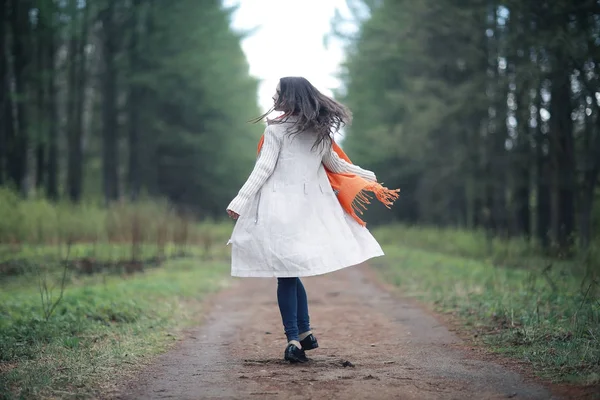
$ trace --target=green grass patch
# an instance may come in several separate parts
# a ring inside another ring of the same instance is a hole
[[[43,198],[23,198],[14,192],[0,187],[0,399],[86,398],[108,393],[116,379],[137,368],[152,356],[166,349],[182,328],[199,321],[202,296],[221,287],[227,280],[229,249],[225,246],[231,231],[231,225],[204,220],[198,223],[197,217],[176,209],[166,202],[153,199],[142,199],[134,203],[116,202],[107,206],[94,200],[75,204],[66,201],[55,203]],[[61,291],[62,282],[66,282],[65,291]]]
[[[549,256],[554,250],[544,251],[535,240],[527,240],[521,237],[507,238],[493,237],[486,234],[483,230],[443,229],[432,227],[413,227],[394,225],[387,225],[376,230],[378,240],[384,245],[397,245],[434,251],[440,253],[485,261],[493,265],[505,267],[513,267],[529,269],[551,265],[557,269],[567,269],[576,274],[592,273],[596,277],[600,277],[600,238],[595,238],[586,254],[576,253],[568,257]]]
[[[198,217],[204,216],[191,215],[178,211],[167,202],[151,199],[140,200],[134,203],[118,202],[106,207],[101,202],[75,203],[65,202],[54,203],[43,198],[33,198],[23,199],[16,193],[0,187],[0,262],[8,258],[15,253],[22,253],[24,249],[37,249],[47,245],[64,247],[68,244],[109,244],[150,245],[160,248],[169,244],[180,246],[190,245],[210,246],[216,243],[225,244],[231,231],[231,225],[204,219],[202,223],[198,223]]]
[[[187,257],[197,257],[206,261],[227,259],[229,254],[229,249],[224,245],[225,241],[215,240],[209,246],[187,245],[177,245],[169,242],[160,247],[150,244],[139,244],[134,247],[130,244],[100,243],[78,243],[70,246],[64,245],[20,245],[16,250],[4,245],[0,245],[0,280],[6,282],[27,280],[44,270],[51,269],[60,269],[64,264],[68,264],[69,268],[79,274],[89,274],[101,272],[123,273],[128,271],[133,264],[144,264],[138,267],[145,268],[159,266],[169,259]]]
[[[531,364],[536,373],[557,382],[572,382],[580,384],[596,384],[600,382],[600,306],[598,285],[592,280],[582,280],[581,276],[568,269],[566,262],[550,267],[538,260],[527,264],[528,268],[507,268],[495,266],[487,255],[469,243],[460,250],[446,247],[448,243],[442,243],[436,248],[431,232],[422,235],[431,238],[419,246],[415,237],[408,244],[400,239],[408,235],[396,226],[395,235],[390,227],[376,232],[376,236],[382,238],[387,257],[371,261],[371,265],[379,270],[387,281],[394,283],[404,295],[417,298],[441,312],[453,314],[475,338],[497,351]],[[450,238],[456,242],[460,238]],[[519,258],[525,260],[521,252]]]
[[[63,298],[48,319],[44,317],[39,289],[39,278],[47,279],[48,287],[56,285],[61,277],[60,270],[52,270],[29,280],[25,275],[0,284],[0,398],[12,399],[65,398],[83,398],[94,397],[111,390],[117,376],[122,376],[144,364],[154,355],[163,351],[173,342],[182,328],[198,323],[201,310],[201,301],[206,294],[222,287],[228,282],[228,265],[222,261],[206,262],[199,258],[184,258],[168,261],[160,267],[138,274],[123,276],[102,273],[89,276],[69,275]],[[51,299],[59,297],[60,288],[56,287],[50,291]]]

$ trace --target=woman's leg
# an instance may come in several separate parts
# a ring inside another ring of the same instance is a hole
[[[299,334],[299,339],[302,340],[310,334],[310,321],[309,316],[307,295],[304,287],[300,279],[301,278],[297,278],[297,323]]]
[[[297,278],[278,278],[277,297],[283,324],[288,342],[293,341],[299,341],[298,316],[297,282]]]

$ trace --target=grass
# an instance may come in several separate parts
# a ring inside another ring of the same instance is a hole
[[[154,355],[166,350],[183,327],[198,323],[202,310],[201,302],[205,295],[222,287],[228,280],[228,250],[225,245],[231,230],[231,225],[205,221],[199,224],[193,216],[180,213],[164,202],[145,200],[134,203],[119,202],[106,207],[96,203],[53,203],[43,199],[23,199],[13,192],[0,188],[0,399],[87,398],[110,394],[118,374],[122,378],[147,362]]]
[[[23,199],[18,194],[0,187],[0,280],[8,280],[16,276],[34,274],[38,270],[68,259],[74,269],[85,274],[96,273],[105,269],[117,272],[140,269],[140,265],[160,265],[165,259],[187,255],[202,256],[205,260],[225,258],[228,253],[224,245],[231,231],[231,225],[205,220],[200,224],[192,215],[178,212],[166,202],[145,199],[134,203],[118,202],[107,207],[95,202],[75,204],[67,202],[54,203],[42,198]]]
[[[209,222],[198,223],[190,216],[177,213],[166,203],[144,201],[133,204],[118,203],[106,208],[96,204],[51,203],[43,199],[21,200],[16,194],[0,188],[0,399],[33,398],[84,398],[109,393],[116,372],[122,376],[144,364],[151,356],[167,349],[181,328],[197,323],[203,297],[226,283],[227,240],[232,225]],[[374,232],[389,256],[372,262],[388,280],[396,284],[404,294],[418,298],[440,311],[452,314],[478,339],[497,351],[530,363],[538,374],[557,382],[600,383],[600,244],[596,243],[588,254],[574,260],[558,260],[542,256],[539,249],[521,239],[507,240],[490,239],[480,232],[387,226]],[[51,306],[60,296],[60,289],[52,286],[61,280],[63,271],[68,271],[64,295],[53,310]],[[132,266],[143,266],[144,273],[127,274]]]
[[[581,268],[569,261],[551,262],[523,246],[495,243],[495,250],[491,253],[480,247],[485,240],[467,232],[439,231],[432,229],[404,228],[395,226],[384,228],[374,232],[384,246],[387,257],[375,260],[371,264],[380,270],[386,280],[397,285],[403,294],[419,299],[438,311],[451,314],[463,324],[466,332],[496,351],[529,363],[537,374],[552,381],[582,384],[600,384],[600,289],[596,280],[597,268],[584,277]]]
[[[216,240],[225,240],[230,228],[227,224],[215,223],[206,219],[199,225],[197,216],[179,212],[166,202],[154,200],[141,200],[134,203],[116,202],[105,208],[101,203],[81,203],[75,204],[68,202],[53,203],[43,198],[24,199],[14,192],[0,187],[0,243],[3,247],[0,251],[0,259],[7,252],[21,253],[21,247],[37,247],[47,245],[85,244],[102,243],[138,245],[145,244],[161,247],[170,243],[179,246],[194,244],[210,246]]]
[[[534,266],[553,264],[571,268],[575,267],[577,273],[582,273],[586,268],[583,255],[578,253],[579,261],[564,263],[565,257],[545,255],[539,244],[534,241],[528,241],[521,237],[508,238],[490,237],[483,230],[473,231],[458,229],[441,229],[434,227],[410,227],[394,225],[388,225],[377,229],[378,239],[384,243],[424,249],[450,255],[461,256],[474,259],[485,260],[494,265],[508,267],[530,268]],[[584,255],[600,261],[600,238],[597,238],[591,245],[589,254]],[[600,273],[600,264],[591,267]]]
[[[197,257],[205,261],[228,258],[228,249],[224,244],[226,239],[216,240],[208,246],[204,245],[188,244],[183,246],[167,243],[161,247],[150,244],[140,244],[134,247],[130,244],[114,243],[82,243],[70,245],[21,245],[16,250],[0,245],[0,281],[6,284],[14,280],[20,282],[23,275],[28,276],[37,275],[39,269],[60,268],[61,263],[68,262],[70,268],[79,274],[89,274],[101,272],[107,272],[118,273],[127,272],[137,265],[139,269],[162,265],[165,260],[184,257]]]
[[[222,262],[203,263],[197,257],[167,261],[162,267],[126,277],[104,274],[80,277],[72,276],[62,300],[48,320],[43,317],[38,285],[30,279],[14,280],[0,291],[0,399],[67,398],[87,398],[110,392],[116,373],[122,376],[144,364],[150,357],[167,349],[182,328],[199,322],[201,302],[205,295],[222,287],[227,281],[228,267]],[[57,288],[52,296],[59,296]]]

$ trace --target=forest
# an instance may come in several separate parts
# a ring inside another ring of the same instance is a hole
[[[102,199],[105,204],[124,199],[135,200],[142,196],[167,199],[178,206],[204,216],[222,212],[222,204],[230,199],[252,165],[255,156],[242,150],[250,143],[254,144],[262,129],[245,122],[259,114],[256,96],[258,81],[248,75],[248,65],[240,45],[241,36],[229,28],[231,10],[224,9],[218,0],[164,2],[152,0],[119,1],[115,0],[3,0],[0,9],[1,80],[0,185],[13,188],[25,197],[42,196],[54,201],[67,200],[74,203]]]
[[[402,206],[393,209],[398,220],[411,223],[481,229],[494,236],[530,238],[543,248],[552,248],[555,254],[566,254],[576,247],[586,249],[600,233],[599,179],[600,175],[600,5],[594,0],[552,1],[423,0],[418,2],[366,0],[352,3],[355,19],[364,20],[357,34],[345,38],[348,43],[348,54],[343,76],[345,84],[339,95],[354,112],[354,124],[348,131],[345,145],[357,162],[372,165],[390,186],[401,186],[403,191]]]
[[[347,129],[344,144],[353,158],[379,172],[388,185],[403,188],[402,206],[394,209],[395,220],[407,223],[480,229],[495,237],[526,237],[557,254],[588,247],[597,234],[600,214],[597,198],[600,173],[600,101],[597,65],[600,43],[596,2],[588,0],[555,2],[425,1],[418,2],[350,1],[359,30],[353,37],[345,37],[348,52],[338,97],[354,111],[354,124]],[[2,31],[0,159],[0,185],[19,191],[24,197],[43,196],[54,201],[103,200],[105,204],[146,195],[167,200],[202,217],[222,215],[222,205],[230,199],[254,161],[252,149],[262,128],[245,122],[260,113],[256,100],[257,80],[248,75],[248,65],[240,45],[241,37],[228,27],[230,11],[221,8],[219,1],[177,2],[174,6],[153,0],[103,1],[4,0],[1,9]],[[379,223],[378,213],[373,213],[372,222]]]

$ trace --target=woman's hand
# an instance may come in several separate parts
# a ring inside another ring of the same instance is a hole
[[[231,210],[227,210],[228,215],[234,220],[237,220],[239,218],[239,214],[238,214],[235,212]]]

